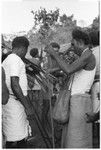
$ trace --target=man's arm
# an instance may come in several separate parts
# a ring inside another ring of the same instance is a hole
[[[58,68],[52,68],[47,70],[47,73],[52,73],[56,71],[60,71],[60,70],[59,66]]]
[[[62,60],[57,53],[55,53],[52,49],[48,48],[50,49],[46,49],[46,53],[47,52],[56,60],[58,64],[61,69],[62,70],[67,74],[71,74],[75,72],[81,70],[79,69],[85,68],[83,67],[87,64],[90,57],[92,53],[90,50],[87,50],[86,53],[85,51],[83,55],[76,60],[71,64],[64,63],[66,62]]]
[[[99,120],[100,118],[100,112],[99,111],[96,113],[86,113],[86,122],[89,123],[95,122]]]
[[[5,82],[5,73],[3,67],[2,70],[2,103],[3,105],[7,104],[9,97],[9,92]]]
[[[28,101],[28,99],[24,96],[21,88],[19,84],[19,77],[15,76],[12,76],[11,79],[11,87],[14,94],[17,98],[22,104],[25,108],[26,110],[27,111],[32,110],[31,106]],[[30,113],[29,111],[28,113]]]

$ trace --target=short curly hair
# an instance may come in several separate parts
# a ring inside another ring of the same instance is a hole
[[[90,43],[90,39],[88,34],[80,29],[74,29],[72,33],[73,40],[74,39],[78,41],[82,40],[83,41],[85,45],[89,45]]]
[[[93,46],[98,46],[99,44],[99,31],[91,31],[89,34],[90,37],[90,41]]]
[[[60,49],[60,45],[58,43],[54,42],[53,41],[50,45],[54,48],[56,48]]]
[[[32,48],[30,51],[30,55],[33,57],[36,57],[34,56],[38,55],[38,48]]]
[[[28,48],[29,44],[29,42],[27,38],[23,36],[21,36],[14,38],[14,40],[12,42],[12,49],[17,48],[23,47]]]

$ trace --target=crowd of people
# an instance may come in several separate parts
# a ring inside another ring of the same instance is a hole
[[[37,47],[30,50],[31,59],[29,59],[27,65],[25,62],[25,56],[28,51],[28,47],[30,44],[29,40],[25,36],[20,36],[13,39],[12,44],[12,49],[10,53],[2,60],[2,133],[3,147],[8,148],[29,148],[27,139],[31,134],[31,128],[33,128],[32,136],[35,136],[34,133],[37,135],[35,124],[30,125],[30,118],[34,116],[36,110],[43,125],[46,129],[51,140],[51,136],[56,136],[58,123],[54,122],[52,115],[49,114],[50,105],[52,105],[51,112],[54,107],[54,103],[57,101],[60,90],[68,78],[73,75],[73,81],[71,91],[69,119],[68,123],[62,125],[59,144],[60,148],[93,148],[94,130],[95,129],[94,125],[97,120],[97,128],[99,133],[99,114],[100,102],[99,77],[100,73],[99,56],[99,31],[93,31],[88,34],[84,30],[76,28],[72,32],[72,36],[71,45],[69,49],[65,52],[59,52],[61,46],[58,43],[54,42],[51,43],[44,48],[45,57],[43,59],[42,52],[40,55]],[[54,135],[51,131],[53,127]],[[96,54],[97,51],[98,57]],[[53,126],[50,125],[53,123]]]

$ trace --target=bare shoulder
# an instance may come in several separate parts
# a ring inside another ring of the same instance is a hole
[[[88,58],[87,60],[87,64],[84,69],[87,70],[93,70],[94,69],[96,65],[96,61],[95,57],[93,53],[91,53],[91,54]]]

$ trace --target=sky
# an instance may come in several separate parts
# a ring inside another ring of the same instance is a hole
[[[33,15],[31,12],[31,10],[35,11],[39,9],[41,7],[45,8],[48,10],[55,10],[55,8],[59,8],[60,9],[60,13],[61,15],[65,13],[68,16],[74,14],[74,20],[75,18],[80,26],[81,19],[82,20],[84,20],[85,27],[91,24],[94,18],[98,16],[99,10],[98,4],[98,0],[2,0],[1,5],[1,33],[11,34],[17,32],[24,31],[28,31],[33,27],[34,23],[33,19]]]

